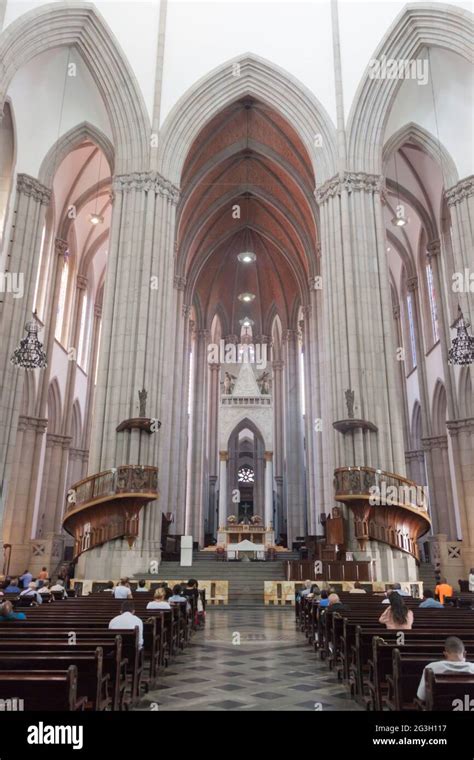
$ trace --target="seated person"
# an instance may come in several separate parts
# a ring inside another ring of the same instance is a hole
[[[33,580],[33,575],[29,572],[28,568],[19,579],[19,580],[22,585],[23,589],[26,589],[31,581]]]
[[[319,603],[319,607],[322,608],[328,607],[329,604],[328,593],[326,589],[322,589],[321,592]]]
[[[0,607],[0,622],[12,622],[16,620],[26,620],[26,615],[22,612],[14,612],[12,603],[9,601],[5,601]]]
[[[62,592],[62,595],[63,599],[67,598],[67,594],[66,590],[64,586],[64,581],[59,579],[58,579],[54,585],[50,586],[50,591],[53,592]]]
[[[51,594],[51,585],[50,581],[46,581],[42,587],[38,589],[38,593],[41,595],[46,595]]]
[[[114,584],[112,581],[108,581],[106,585],[102,592],[113,592],[114,588]]]
[[[342,603],[339,596],[335,593],[331,593],[328,597],[328,605],[326,609],[326,613],[342,612],[350,610],[349,606]]]
[[[155,591],[153,601],[148,602],[146,609],[171,609],[171,606],[168,601],[166,601],[165,589],[161,588],[157,588]]]
[[[19,594],[20,592],[20,588],[18,584],[18,580],[15,578],[12,579],[8,578],[6,580],[6,587],[4,588],[4,592],[6,593],[10,593]]]
[[[417,692],[417,698],[424,702],[426,698],[425,677],[425,672],[428,667],[431,670],[436,674],[467,673],[474,674],[474,663],[470,662],[466,662],[466,654],[464,645],[461,639],[455,636],[451,636],[446,639],[443,654],[445,659],[436,661],[430,663],[424,668]]]
[[[436,596],[438,596],[440,603],[444,605],[445,597],[452,597],[454,592],[452,587],[448,584],[446,578],[442,578],[441,583],[436,586],[435,591]]]
[[[360,582],[356,581],[354,584],[353,588],[351,589],[349,593],[352,594],[365,594],[367,593]]]
[[[388,598],[389,604],[388,608],[383,612],[379,619],[380,623],[385,625],[387,629],[394,630],[409,630],[413,628],[414,616],[412,610],[408,609],[400,594],[395,591],[393,591]]]
[[[173,587],[172,595],[169,597],[168,601],[171,602],[187,602],[187,600],[185,596],[183,596],[183,590],[181,585],[177,584]]]
[[[108,627],[110,629],[133,629],[138,626],[139,632],[139,647],[142,648],[144,643],[143,634],[143,621],[135,615],[135,610],[133,601],[126,601],[122,603],[121,614],[116,616],[110,620]]]
[[[183,592],[186,597],[190,599],[194,598],[197,603],[197,601],[199,594],[198,585],[198,581],[195,579],[189,579],[185,587]]]
[[[391,589],[389,589],[386,593],[386,597],[382,602],[382,604],[388,604],[389,602],[390,595],[395,591],[396,592],[401,596],[410,596],[410,593],[401,589],[401,584],[399,583],[394,583]]]
[[[306,580],[304,583],[304,587],[299,593],[301,598],[310,594],[312,585],[313,585],[311,580]]]
[[[136,589],[137,592],[148,592],[148,590],[146,587],[146,581],[142,579],[140,581],[139,579],[138,585]]]
[[[20,598],[24,598],[31,599],[38,605],[42,603],[42,598],[40,594],[36,588],[36,584],[33,580],[28,586],[28,588],[24,589],[20,594]]]
[[[114,590],[113,593],[115,599],[132,599],[132,593],[130,587],[128,583],[128,578],[122,578],[119,583]]]
[[[444,608],[442,603],[434,599],[433,591],[429,589],[425,589],[423,593],[423,601],[419,605],[420,608]]]

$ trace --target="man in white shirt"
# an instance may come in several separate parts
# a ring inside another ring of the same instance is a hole
[[[121,599],[123,600],[128,599],[132,599],[132,595],[130,587],[129,588],[127,579],[121,579],[119,583],[114,590],[113,593],[115,599]]]
[[[42,599],[41,595],[37,592],[36,587],[36,583],[33,581],[29,583],[27,588],[23,590],[20,594],[20,598],[33,598],[37,604],[41,604],[43,600]]]
[[[391,593],[397,592],[400,596],[405,597],[409,597],[411,596],[409,592],[402,590],[401,587],[400,583],[394,583],[392,589],[386,592],[387,596],[387,598],[382,601],[382,604],[388,604],[389,602],[389,597]]]
[[[474,674],[474,663],[470,662],[466,662],[465,657],[466,654],[463,642],[457,637],[451,636],[446,639],[444,649],[444,660],[436,661],[428,664],[424,669],[417,692],[417,696],[421,701],[425,701],[426,697],[425,674],[427,667],[436,674],[444,674],[461,673]]]
[[[353,588],[348,592],[351,594],[366,594],[366,591],[362,586],[360,582],[356,581]]]
[[[148,589],[146,588],[146,584],[145,580],[139,580],[138,585],[136,589],[137,592],[147,592],[148,594]]]
[[[139,632],[139,647],[142,648],[144,643],[143,638],[143,621],[135,615],[135,610],[133,601],[125,601],[122,605],[121,614],[111,619],[108,626],[109,629],[133,629],[138,626]]]

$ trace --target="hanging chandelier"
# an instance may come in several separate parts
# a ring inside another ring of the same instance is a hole
[[[469,334],[468,329],[470,322],[464,318],[461,308],[458,305],[458,315],[451,327],[457,329],[457,334],[452,342],[452,346],[449,350],[448,355],[448,363],[452,365],[465,366],[474,363],[474,337]]]
[[[27,333],[26,337],[21,340],[19,346],[14,352],[10,360],[13,365],[27,370],[36,369],[44,369],[47,365],[47,358],[46,354],[43,350],[43,345],[38,339],[38,334],[40,327],[35,311],[32,320],[25,325],[25,329]]]

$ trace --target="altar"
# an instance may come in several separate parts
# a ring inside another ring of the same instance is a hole
[[[243,524],[231,524],[219,529],[217,536],[217,544],[226,550],[234,548],[238,544],[244,541],[249,541],[253,544],[263,546],[263,551],[275,545],[275,531],[271,528],[264,528],[263,525]]]
[[[265,545],[253,543],[252,541],[246,539],[240,542],[228,544],[226,550],[226,556],[227,560],[261,560],[261,561],[265,560]]]

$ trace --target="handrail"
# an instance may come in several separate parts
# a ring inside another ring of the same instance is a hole
[[[158,490],[158,472],[156,467],[145,465],[123,465],[118,467],[105,470],[85,478],[73,485],[68,492],[68,501],[64,517],[80,509],[83,505],[105,500],[124,493],[131,494],[150,493]]]

